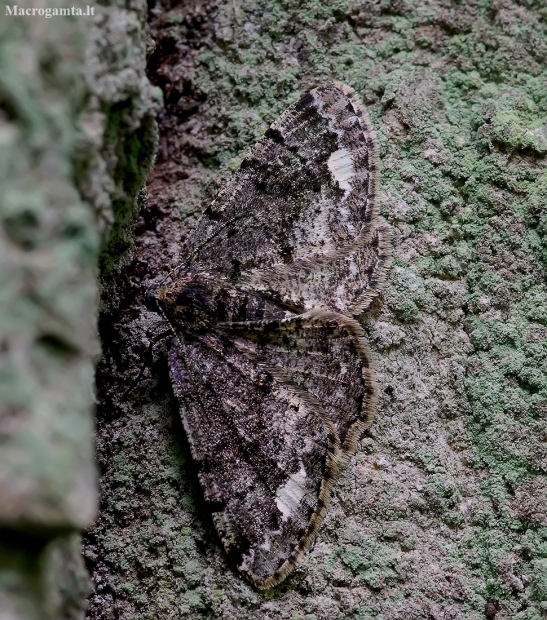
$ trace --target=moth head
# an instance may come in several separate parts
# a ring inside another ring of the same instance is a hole
[[[152,285],[146,289],[144,296],[144,303],[146,307],[153,311],[157,311],[157,304],[159,285]]]
[[[144,305],[153,312],[158,312],[164,316],[167,314],[172,314],[172,292],[170,295],[170,290],[172,286],[160,284],[154,284],[147,289],[144,295]]]

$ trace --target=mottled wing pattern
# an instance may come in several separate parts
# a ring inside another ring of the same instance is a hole
[[[275,586],[290,572],[310,543],[324,513],[333,479],[371,418],[376,394],[371,363],[359,324],[350,316],[363,310],[375,296],[386,271],[390,252],[389,230],[376,222],[376,157],[373,134],[365,112],[353,90],[336,82],[315,89],[288,108],[244,159],[239,169],[207,210],[185,245],[186,260],[170,283],[160,290],[156,300],[177,333],[170,352],[170,372],[206,500],[211,503],[215,525],[229,555],[252,583],[261,588]]]
[[[187,338],[183,342],[175,340],[170,355],[170,368],[174,389],[181,405],[181,413],[206,499],[211,505],[215,526],[227,552],[242,573],[255,585],[262,588],[291,555],[302,537],[316,508],[324,473],[324,463],[329,447],[328,430],[312,408],[288,386],[276,379],[226,340],[210,334],[204,341]]]
[[[385,227],[374,230],[377,165],[373,133],[365,111],[354,92],[345,85],[335,83],[316,88],[288,108],[247,155],[232,178],[207,209],[187,243],[184,253],[188,258],[187,266],[197,270],[206,269],[302,310],[318,307],[343,312],[359,312],[370,300],[375,290],[372,272],[380,279],[388,255],[389,237]],[[374,233],[375,242],[369,245]]]
[[[260,291],[264,296],[286,306],[304,311],[320,308],[355,315],[365,310],[381,288],[390,259],[390,230],[386,227],[377,227],[367,244],[359,245],[353,244],[344,251],[297,261],[287,265],[278,265],[266,270],[257,270],[248,276],[248,288],[254,292]]]
[[[324,423],[335,435],[338,447],[346,454],[353,450],[356,438],[370,421],[375,399],[375,389],[370,358],[361,326],[354,320],[338,313],[314,310],[294,318],[267,321],[221,324],[217,327],[223,331],[239,349],[278,379],[297,388],[298,394],[320,413]]]
[[[212,505],[214,522],[227,552],[250,581],[260,588],[275,585],[289,572],[308,547],[323,515],[334,477],[355,442],[357,428],[360,432],[369,421],[374,391],[370,370],[370,363],[359,325],[351,319],[334,313],[310,313],[310,315],[279,321],[222,324],[212,333],[181,336],[174,340],[170,355],[170,367],[174,388],[181,405],[181,413],[206,499]]]

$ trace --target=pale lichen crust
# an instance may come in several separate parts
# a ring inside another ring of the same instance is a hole
[[[324,515],[334,479],[372,417],[377,396],[372,364],[360,324],[352,317],[365,309],[379,292],[390,260],[390,229],[378,223],[376,205],[377,159],[374,135],[365,110],[353,90],[340,83],[330,83],[306,93],[277,120],[243,160],[238,170],[206,211],[184,247],[185,262],[155,294],[159,305],[176,332],[168,357],[172,381],[204,494],[224,547],[243,575],[258,588],[273,587],[286,577],[308,549]]]

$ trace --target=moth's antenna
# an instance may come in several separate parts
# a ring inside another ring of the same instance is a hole
[[[233,218],[224,223],[220,226],[214,231],[196,248],[192,252],[186,261],[191,260],[195,257],[200,250],[204,247],[212,240],[224,229],[228,226],[246,217],[253,217],[248,214],[243,214],[245,215],[240,215]],[[157,286],[160,286],[178,270],[181,268],[185,261],[183,261],[178,265],[166,274],[163,279],[159,282]]]
[[[182,262],[170,271],[164,277],[157,285],[158,287],[162,285],[167,279],[171,277],[172,273],[173,274],[182,267],[184,263]]]
[[[244,213],[246,214],[236,216],[229,220],[224,223],[220,226],[203,241],[191,254],[190,258],[192,258],[206,245],[213,239],[224,229],[228,226],[244,218],[249,217],[256,219],[252,214]]]

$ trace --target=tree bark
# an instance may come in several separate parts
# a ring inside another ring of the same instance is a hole
[[[488,618],[530,620],[544,617],[547,597],[547,503],[546,494],[547,328],[545,266],[547,13],[539,2],[486,1],[376,2],[235,2],[153,3],[149,21],[155,48],[148,60],[148,76],[164,93],[157,161],[147,184],[148,202],[139,215],[134,258],[116,283],[120,305],[100,318],[104,353],[99,369],[98,453],[102,475],[100,519],[87,536],[86,553],[96,586],[89,613],[91,619],[167,618],[470,619]],[[168,377],[163,320],[143,307],[145,283],[178,265],[180,244],[214,191],[238,164],[244,152],[299,93],[331,78],[354,87],[368,107],[380,144],[382,214],[394,228],[394,264],[385,294],[362,319],[374,354],[381,397],[377,417],[337,485],[327,518],[308,557],[288,581],[272,592],[256,592],[242,580],[223,553],[202,500]]]
[[[62,384],[67,410],[88,421],[91,347],[83,334],[93,326],[93,266],[102,246],[99,326],[103,355],[97,369],[97,451],[100,473],[100,516],[85,537],[84,553],[94,586],[87,615],[92,620],[151,618],[462,619],[537,620],[547,615],[547,290],[546,286],[547,12],[540,0],[384,1],[237,0],[188,3],[150,2],[148,25],[143,4],[105,6],[88,40],[87,56],[75,54],[75,66],[86,67],[89,100],[73,101],[74,83],[54,82],[47,62],[37,63],[46,84],[55,84],[54,99],[70,102],[67,126],[74,135],[78,113],[84,108],[84,130],[66,153],[48,113],[42,115],[48,161],[68,162],[74,172],[40,177],[39,186],[78,187],[82,197],[69,199],[72,214],[91,213],[72,243],[54,226],[49,247],[59,248],[59,266],[71,243],[82,253],[90,234],[90,259],[81,272],[56,279],[39,310],[48,318],[53,303],[66,298],[63,323],[27,323],[7,350],[29,351],[28,371],[4,383],[7,403],[36,371],[38,391],[49,424],[61,410],[54,387]],[[322,529],[305,561],[285,583],[271,592],[258,592],[243,581],[222,550],[201,496],[167,373],[165,323],[143,305],[146,285],[179,263],[181,243],[212,196],[254,142],[302,91],[332,78],[353,86],[366,104],[380,144],[382,214],[394,230],[394,263],[386,290],[361,321],[367,331],[382,394],[376,419],[338,482]],[[24,592],[53,574],[56,584],[31,591],[60,593],[7,618],[78,617],[82,593],[81,570],[61,558],[78,558],[76,533],[89,519],[69,516],[44,529],[36,517],[4,519],[1,596],[23,610]],[[27,102],[2,82],[9,127],[26,128],[22,134],[2,133],[30,169],[35,166],[32,117]],[[34,234],[54,220],[14,219],[7,210],[1,220],[16,262],[38,257]],[[159,99],[143,75],[148,31],[148,78],[163,91],[159,149],[146,194],[135,200],[155,150],[153,118]],[[23,304],[37,299],[34,282],[66,272],[35,261],[32,283],[10,295]],[[67,438],[65,476],[77,472],[73,463],[89,458],[89,421],[79,444]],[[18,412],[35,415],[30,395],[2,414],[10,429],[19,429]],[[62,199],[48,197],[49,213],[65,213]],[[60,363],[35,370],[34,354]],[[28,173],[10,169],[3,182],[16,183]],[[19,45],[33,50],[42,29]],[[27,504],[39,508],[24,515],[44,514],[34,493]],[[41,541],[34,547],[27,540],[28,525]],[[2,348],[5,369],[19,368]],[[58,34],[47,49],[63,47]],[[18,283],[27,281],[2,267]],[[50,58],[38,47],[37,58]]]

